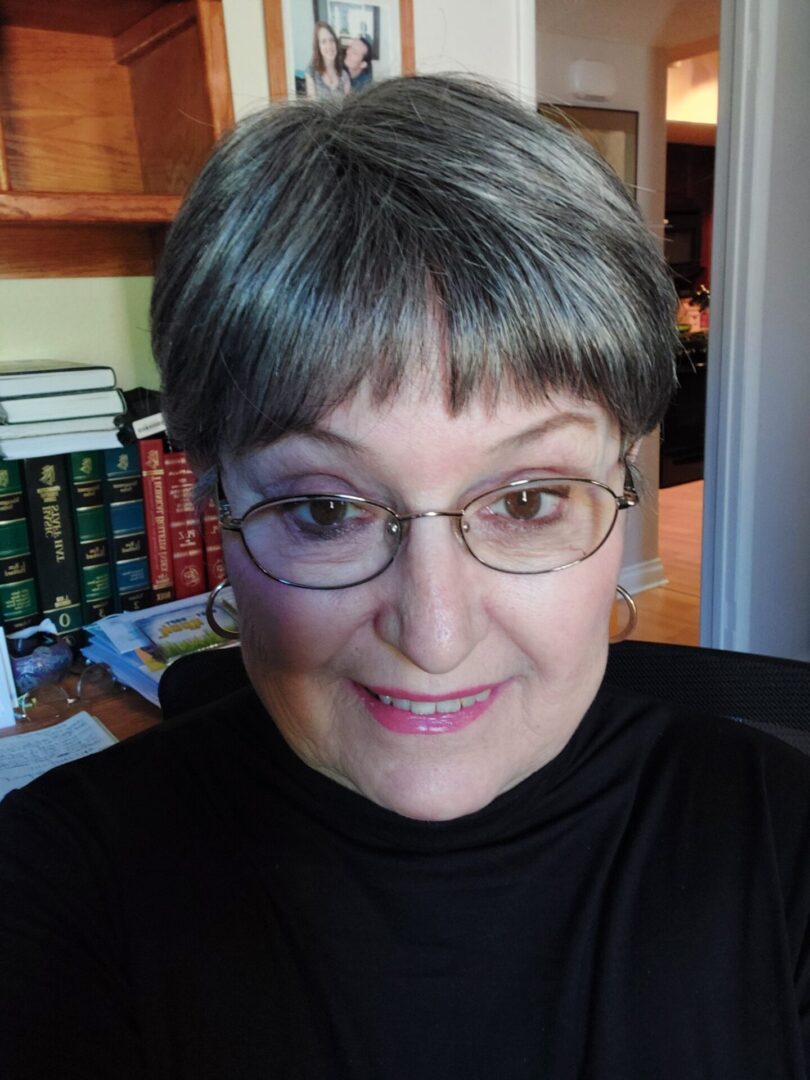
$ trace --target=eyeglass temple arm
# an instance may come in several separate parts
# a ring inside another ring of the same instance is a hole
[[[240,532],[241,528],[242,518],[233,518],[230,506],[219,474],[217,471],[217,500],[219,523],[221,528],[231,531]]]
[[[625,460],[625,466],[624,489],[622,496],[617,497],[617,501],[618,509],[628,509],[637,506],[639,502],[639,496],[636,489],[630,464]]]

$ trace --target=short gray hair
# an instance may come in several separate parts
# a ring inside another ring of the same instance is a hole
[[[474,395],[509,388],[531,401],[560,390],[605,406],[628,442],[653,429],[662,417],[674,387],[675,293],[659,250],[622,183],[581,138],[478,80],[456,75],[389,79],[342,100],[303,101],[272,107],[247,119],[223,140],[202,170],[172,227],[157,275],[152,306],[153,344],[161,371],[168,430],[201,469],[215,465],[224,453],[239,455],[293,431],[303,432],[367,380],[377,402],[395,393],[406,371],[434,363],[437,322],[447,371],[449,408],[460,412]]]

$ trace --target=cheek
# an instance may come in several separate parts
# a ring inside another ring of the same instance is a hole
[[[543,677],[567,683],[603,662],[609,634],[609,621],[615,598],[615,586],[621,560],[622,540],[618,535],[615,543],[612,536],[603,549],[577,566],[553,574],[511,579],[513,583],[503,592],[497,620]]]
[[[260,662],[263,670],[290,673],[323,672],[337,657],[344,658],[355,648],[354,642],[359,630],[367,620],[367,614],[344,592],[311,591],[293,588],[273,581],[259,572],[242,550],[238,548],[226,554],[229,576],[237,602],[242,647],[249,661]]]

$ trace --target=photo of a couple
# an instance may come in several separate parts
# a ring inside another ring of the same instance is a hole
[[[374,5],[350,0],[286,0],[283,6],[287,57],[288,91],[295,96],[313,99],[341,98],[364,89],[372,84],[402,73],[400,6],[397,0],[379,0]]]
[[[331,25],[319,19],[314,25],[312,58],[305,75],[305,91],[308,98],[342,97],[351,92],[359,90],[373,82],[372,61],[373,46],[371,38],[366,34],[351,38],[343,45]]]

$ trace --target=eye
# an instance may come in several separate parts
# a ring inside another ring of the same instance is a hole
[[[363,513],[360,507],[348,501],[334,498],[326,497],[288,505],[285,510],[293,516],[298,523],[305,526],[310,525],[326,528],[338,526],[360,517]]]
[[[486,510],[493,515],[510,519],[518,522],[541,521],[553,518],[559,511],[565,496],[565,490],[561,488],[531,487],[511,491],[487,506]]]

